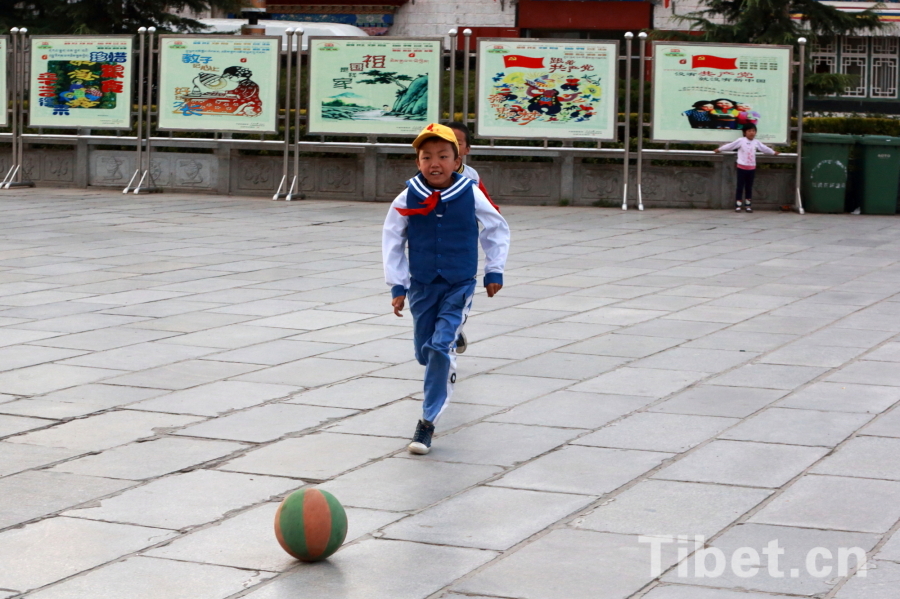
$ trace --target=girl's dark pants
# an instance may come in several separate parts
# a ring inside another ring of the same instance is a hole
[[[740,202],[743,194],[747,201],[752,200],[752,190],[755,174],[755,169],[751,170],[748,170],[737,168],[737,180],[736,201]]]

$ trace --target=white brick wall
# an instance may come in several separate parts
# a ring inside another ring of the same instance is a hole
[[[398,36],[441,36],[448,40],[447,33],[450,29],[463,26],[508,27],[515,27],[515,7],[512,0],[506,0],[505,9],[501,10],[501,0],[414,0],[410,0],[397,11],[394,18],[394,24],[388,34]]]
[[[653,25],[654,29],[670,30],[687,30],[690,24],[673,19],[673,15],[684,15],[705,8],[701,0],[670,0],[669,7],[665,7],[665,0],[658,0],[653,9]]]

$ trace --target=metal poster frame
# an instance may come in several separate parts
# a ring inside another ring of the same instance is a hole
[[[527,139],[569,141],[614,141],[618,139],[619,116],[618,93],[618,82],[621,75],[620,65],[622,44],[619,40],[578,40],[559,38],[478,38],[475,50],[476,59],[475,104],[475,136],[486,139],[515,140]],[[588,136],[536,136],[532,135],[512,136],[483,135],[480,130],[482,113],[479,109],[480,105],[482,86],[482,43],[521,43],[525,42],[582,45],[602,44],[614,46],[614,51],[607,59],[613,64],[613,81],[606,83],[611,91],[613,104],[611,120],[608,127],[612,132],[610,137]],[[463,102],[469,96],[465,93]],[[468,77],[463,81],[468,82]]]
[[[0,85],[3,89],[0,91],[0,95],[5,103],[0,118],[0,127],[8,127],[11,121],[10,117],[15,111],[15,105],[10,103],[10,93],[13,87],[11,79],[11,75],[14,70],[10,68],[12,55],[9,35],[0,35],[0,55],[3,55],[5,60],[5,71],[0,78]]]
[[[314,62],[313,44],[318,41],[331,40],[343,42],[364,40],[396,42],[437,42],[436,58],[437,64],[437,75],[436,79],[437,91],[436,109],[438,114],[435,123],[442,118],[443,78],[444,38],[421,36],[412,37],[396,36],[374,36],[370,38],[354,38],[327,36],[312,36],[307,38],[307,55],[308,59],[307,72],[307,135],[362,136],[409,138],[415,137],[415,133],[368,132],[363,130],[356,134],[343,131],[334,131],[313,129],[312,107],[313,103],[313,81],[316,69]],[[425,119],[423,126],[429,121]]]
[[[156,82],[158,89],[157,125],[155,131],[192,132],[204,132],[211,133],[222,132],[248,134],[253,135],[278,133],[279,112],[281,107],[281,58],[285,52],[283,48],[281,36],[256,36],[188,34],[190,35],[162,34],[157,36],[157,71]],[[238,39],[247,41],[266,40],[276,41],[277,49],[274,53],[275,71],[275,80],[276,84],[273,96],[275,111],[274,128],[254,130],[232,129],[220,127],[213,129],[201,129],[186,127],[164,127],[160,125],[162,112],[163,47],[166,40],[171,38],[184,39],[200,38],[205,40],[220,39],[231,41]],[[290,54],[291,50],[289,47],[286,53]]]
[[[12,74],[10,87],[12,92],[11,127],[11,165],[2,182],[0,188],[5,189],[16,187],[35,187],[34,183],[24,179],[24,94],[27,69],[27,28],[12,27],[10,31],[10,40],[8,57],[12,56]]]
[[[21,93],[29,100],[28,121],[28,128],[86,129],[97,130],[130,131],[132,127],[132,107],[136,100],[134,92],[135,78],[134,68],[131,66],[131,79],[126,87],[129,91],[127,123],[121,126],[69,125],[64,122],[48,124],[36,124],[32,123],[35,113],[33,106],[31,72],[32,63],[36,52],[33,46],[37,41],[47,39],[71,39],[79,37],[94,39],[104,39],[128,41],[131,45],[128,55],[133,56],[135,48],[135,34],[119,34],[115,35],[31,35],[28,40],[29,59],[24,67],[25,75],[22,82],[26,84]]]
[[[654,40],[652,44],[651,75],[650,134],[649,141],[662,143],[719,144],[728,142],[678,139],[664,139],[655,137],[656,109],[655,102],[657,79],[656,81],[659,53],[656,48],[661,45],[670,46],[674,44],[687,47],[697,47],[760,48],[784,50],[788,50],[787,72],[786,126],[784,132],[784,142],[766,142],[772,145],[784,146],[790,144],[791,122],[791,107],[793,103],[793,71],[794,59],[793,46],[787,45],[755,44],[720,43],[698,42],[689,41],[685,42],[680,41]]]

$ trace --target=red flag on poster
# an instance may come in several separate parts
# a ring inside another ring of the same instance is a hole
[[[692,68],[732,69],[737,69],[736,58],[726,58],[709,55],[694,55],[692,58]]]
[[[511,67],[534,68],[544,68],[544,57],[530,57],[519,55],[503,56],[504,62],[504,66],[507,68]]]

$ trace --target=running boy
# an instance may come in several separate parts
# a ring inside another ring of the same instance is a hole
[[[737,174],[736,211],[740,213],[742,205],[742,191],[745,198],[744,204],[746,212],[752,212],[752,188],[755,175],[757,150],[767,155],[777,155],[781,153],[774,150],[754,139],[758,130],[754,124],[747,124],[743,130],[743,137],[717,148],[714,152],[737,150]]]
[[[509,227],[504,219],[472,180],[457,173],[461,163],[456,135],[449,127],[434,123],[423,129],[412,145],[416,149],[418,173],[392,203],[383,227],[383,260],[386,282],[391,288],[394,315],[401,316],[408,295],[413,318],[415,355],[418,362],[425,366],[423,416],[419,421],[408,449],[412,454],[429,453],[436,422],[446,408],[456,381],[456,338],[471,306],[476,284],[479,239],[486,256],[484,284],[489,298],[502,289],[504,268],[509,248]]]

